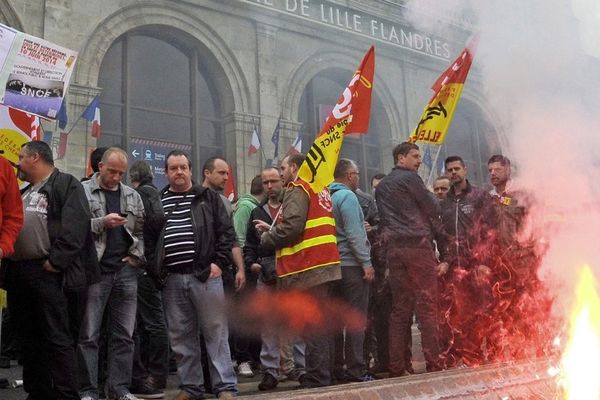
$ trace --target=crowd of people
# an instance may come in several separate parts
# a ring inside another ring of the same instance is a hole
[[[127,153],[118,147],[97,149],[92,156],[94,174],[81,180],[55,168],[50,146],[37,140],[22,146],[16,175],[26,184],[20,192],[12,165],[0,155],[0,285],[7,290],[9,323],[23,368],[24,387],[30,400],[65,399],[97,400],[104,399],[163,398],[169,372],[176,369],[180,389],[174,400],[204,399],[207,392],[225,400],[236,396],[238,376],[251,377],[259,367],[262,377],[257,389],[264,392],[276,388],[282,379],[297,380],[301,388],[321,387],[339,383],[372,381],[388,373],[391,378],[412,373],[412,328],[415,318],[420,330],[427,371],[519,359],[543,352],[543,340],[537,323],[546,317],[550,304],[536,275],[541,255],[536,239],[522,234],[532,199],[527,191],[512,185],[510,159],[499,154],[488,161],[490,191],[470,184],[465,163],[458,155],[445,159],[445,175],[436,179],[430,192],[417,173],[422,160],[418,145],[406,142],[393,148],[394,169],[371,177],[372,195],[359,189],[360,171],[354,160],[339,159],[332,184],[316,194],[310,183],[296,177],[305,157],[301,154],[286,155],[278,167],[267,167],[251,181],[250,191],[233,205],[222,193],[229,176],[229,165],[223,157],[208,158],[202,168],[201,181],[193,181],[191,157],[175,149],[164,159],[168,186],[155,188],[150,166],[141,160],[129,165]],[[309,308],[334,299],[365,317],[344,327],[303,329],[266,323],[255,332],[240,327],[232,308],[240,307],[255,295],[276,302],[293,293],[318,302],[294,303],[295,311],[315,317]],[[131,187],[123,183],[128,173]]]

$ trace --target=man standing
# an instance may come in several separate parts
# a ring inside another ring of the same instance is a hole
[[[161,293],[158,289],[155,272],[156,268],[155,263],[156,245],[165,221],[160,195],[157,189],[153,184],[153,176],[149,165],[144,161],[138,160],[133,163],[129,170],[129,174],[132,186],[140,196],[144,206],[145,214],[143,233],[144,241],[144,252],[146,259],[146,272],[138,276],[137,305],[136,327],[134,333],[135,350],[133,363],[131,392],[136,396],[146,398],[159,398],[164,397],[164,393],[160,390],[166,387],[169,361],[169,348],[168,337]]]
[[[204,399],[204,381],[201,357],[200,333],[204,336],[213,389],[219,398],[230,399],[235,395],[237,381],[233,369],[228,342],[228,329],[222,276],[222,271],[230,262],[231,249],[235,240],[235,234],[230,217],[217,193],[202,186],[194,186],[192,182],[191,161],[185,153],[175,150],[166,155],[165,165],[169,186],[161,195],[166,218],[166,224],[159,242],[157,263],[166,279],[163,297],[172,349],[176,357],[181,390],[174,399],[179,400]]]
[[[141,266],[145,263],[143,238],[144,208],[139,194],[133,189],[121,183],[127,171],[127,155],[123,149],[112,147],[105,151],[99,164],[99,171],[83,184],[92,214],[91,224],[98,258],[102,274],[99,282],[89,287],[87,302],[78,345],[78,352],[80,364],[80,397],[85,400],[98,400],[98,344],[103,316],[108,305],[109,319],[107,395],[124,400],[136,399],[130,392],[134,345],[132,337],[135,323],[137,304],[137,282]]]
[[[275,168],[271,167],[263,170],[261,174],[264,192],[268,198],[251,211],[246,238],[246,244],[244,248],[244,258],[246,266],[250,273],[258,276],[257,290],[262,291],[269,291],[274,293],[276,289],[277,277],[275,266],[275,250],[265,251],[260,247],[260,235],[254,225],[255,221],[260,220],[272,225],[280,210],[283,190],[282,180],[279,171]],[[260,354],[261,370],[264,376],[258,386],[259,390],[263,391],[273,389],[277,386],[281,360],[280,353],[282,338],[277,332],[263,330],[261,333],[262,345]],[[305,363],[304,348],[303,344],[296,343],[293,350],[295,361],[297,377],[304,373]]]
[[[369,283],[374,279],[375,273],[370,256],[370,246],[365,228],[365,219],[358,199],[354,192],[358,189],[359,179],[359,172],[356,163],[348,159],[339,159],[334,172],[334,181],[330,186],[333,208],[333,213],[336,223],[336,236],[338,249],[340,254],[342,278],[337,284],[338,295],[348,304],[363,315],[367,314],[369,294]],[[346,366],[346,374],[343,379],[353,381],[369,381],[374,379],[372,375],[367,374],[363,353],[363,348],[365,333],[365,325],[359,329],[351,330],[347,329],[344,337],[343,333],[336,338],[336,354],[343,355],[336,362],[336,368],[341,368],[344,362]]]
[[[433,184],[433,191],[436,196],[440,201],[445,199],[450,188],[451,184],[450,178],[446,176],[440,176],[436,178]]]
[[[282,209],[277,222],[273,227],[263,221],[257,221],[255,226],[261,233],[261,245],[264,252],[277,250],[277,271],[279,287],[284,290],[292,289],[304,291],[311,296],[320,300],[330,298],[333,292],[333,283],[341,278],[341,272],[338,252],[335,239],[335,224],[333,218],[330,194],[326,187],[321,193],[315,193],[307,182],[296,178],[299,169],[304,160],[304,154],[287,155],[281,162],[281,173],[283,182],[287,187],[283,200]],[[306,373],[300,383],[302,387],[318,387],[332,385],[333,335],[325,332],[316,332],[305,335],[306,351]]]
[[[0,155],[0,188],[2,188],[0,192],[0,263],[3,258],[12,255],[14,248],[14,244],[23,224],[23,207],[15,173],[9,161]]]
[[[493,213],[491,198],[488,193],[470,184],[467,178],[467,169],[462,158],[458,156],[449,156],[445,161],[446,172],[452,183],[445,200],[441,201],[441,222],[447,235],[446,245],[442,240],[438,244],[441,255],[440,273],[443,277],[444,290],[442,296],[442,306],[450,321],[443,321],[453,330],[445,333],[450,337],[445,338],[450,346],[448,366],[463,363],[468,366],[480,365],[485,359],[482,347],[486,329],[489,324],[489,309],[491,297],[489,258],[489,233],[495,219]]]
[[[243,248],[245,244],[248,224],[252,210],[258,206],[262,202],[265,197],[263,193],[263,183],[261,175],[257,175],[252,179],[250,187],[250,193],[242,195],[236,203],[236,206],[233,215],[234,228],[236,232],[237,240],[238,244]]]
[[[437,218],[439,211],[439,205],[432,193],[428,191],[417,172],[421,162],[421,156],[418,146],[412,143],[405,142],[396,146],[393,151],[395,167],[377,186],[376,198],[380,216],[380,230],[387,249],[387,263],[389,270],[392,295],[392,308],[389,327],[389,364],[390,376],[395,377],[405,375],[410,367],[405,357],[410,339],[410,330],[405,328],[411,324],[415,311],[420,324],[423,349],[427,371],[436,371],[441,369],[439,356],[438,297],[438,287],[436,269],[437,264],[432,243],[434,234],[431,220]]]
[[[488,162],[489,177],[493,187],[490,192],[497,218],[495,229],[494,273],[492,287],[496,288],[494,295],[493,315],[496,325],[501,324],[502,328],[491,333],[492,339],[488,347],[488,359],[499,360],[522,359],[529,354],[533,354],[545,345],[546,339],[539,337],[540,327],[547,323],[550,301],[539,301],[546,297],[543,286],[537,276],[537,270],[540,265],[540,257],[536,251],[536,237],[524,234],[530,209],[532,205],[532,195],[525,190],[516,187],[511,179],[511,161],[503,155],[493,155]],[[499,336],[498,331],[504,332]]]
[[[85,246],[90,243],[90,213],[83,188],[76,178],[55,168],[51,149],[46,143],[35,141],[24,144],[19,154],[19,178],[30,183],[22,193],[22,204],[25,215],[24,224],[15,244],[14,253],[7,262],[7,286],[11,316],[15,318],[17,333],[21,341],[24,385],[30,399],[78,399],[73,336],[69,326],[68,300],[65,290],[84,289],[93,277],[94,258],[93,249]]]

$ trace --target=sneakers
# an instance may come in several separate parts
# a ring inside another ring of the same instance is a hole
[[[153,385],[151,381],[147,380],[140,385],[131,387],[131,391],[133,395],[139,398],[144,399],[159,399],[164,398],[165,394],[163,391],[159,390]]]
[[[375,375],[369,372],[366,372],[366,373],[357,378],[349,378],[348,380],[352,382],[369,382],[377,380],[377,379]]]
[[[120,396],[115,400],[140,400],[132,394],[131,393],[127,393],[125,394]]]
[[[276,378],[272,375],[268,373],[265,373],[261,381],[258,386],[258,389],[261,391],[271,390],[277,387],[278,383],[278,379]]]
[[[238,366],[238,374],[243,377],[253,377],[254,375],[253,371],[249,362],[241,362]]]
[[[203,396],[194,396],[189,393],[185,391],[181,390],[176,396],[171,399],[174,400],[203,400],[206,398]]]

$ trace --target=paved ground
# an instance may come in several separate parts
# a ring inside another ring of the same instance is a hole
[[[238,388],[240,397],[265,393],[258,391],[257,386],[261,378],[259,373],[255,370],[255,377],[251,378],[239,378]],[[416,372],[424,372],[424,363],[423,359],[419,332],[415,324],[413,326],[413,366]],[[25,400],[26,394],[22,387],[14,388],[10,386],[5,389],[0,389],[0,400]],[[22,368],[13,361],[10,369],[0,369],[0,378],[7,378],[10,384],[18,380],[22,379]],[[168,382],[165,399],[168,400],[176,395],[178,382],[176,375],[170,375]],[[293,390],[299,385],[294,381],[283,381],[278,385],[277,389],[267,392],[269,393]],[[281,398],[287,397],[282,395]]]

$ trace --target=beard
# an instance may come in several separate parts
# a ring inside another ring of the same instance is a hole
[[[27,178],[27,174],[21,169],[17,166],[17,178],[22,181],[28,181]]]

